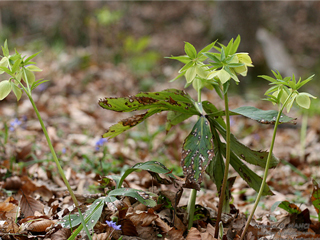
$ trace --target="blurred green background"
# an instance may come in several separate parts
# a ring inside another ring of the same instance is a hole
[[[153,79],[167,79],[174,75],[180,64],[164,58],[166,56],[183,54],[184,41],[191,42],[198,50],[216,39],[225,44],[240,33],[242,40],[239,51],[250,52],[255,68],[250,69],[249,76],[240,90],[243,93],[249,84],[258,87],[261,82],[256,76],[262,74],[271,74],[270,69],[276,69],[285,75],[296,74],[305,78],[315,72],[316,78],[311,93],[317,96],[319,89],[317,77],[320,73],[320,14],[320,2],[312,1],[198,1],[179,1],[175,2],[167,1],[152,2],[114,1],[36,1],[32,2],[0,1],[0,43],[7,39],[11,47],[20,47],[26,50],[35,51],[50,49],[60,54],[71,49],[84,49],[86,54],[82,54],[65,65],[66,70],[84,68],[93,63],[97,65],[108,62],[116,65],[124,63],[129,66],[136,78],[143,79],[141,85],[142,90],[148,90],[153,83]]]

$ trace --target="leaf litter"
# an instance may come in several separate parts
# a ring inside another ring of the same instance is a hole
[[[124,86],[121,80],[130,75],[130,71],[110,64],[106,66],[92,66],[89,70],[97,76],[85,84],[73,84],[84,79],[88,70],[80,70],[76,73],[56,73],[45,92],[36,92],[40,111],[49,129],[50,136],[62,162],[69,182],[81,201],[81,209],[85,213],[97,199],[106,196],[104,192],[112,187],[112,181],[106,184],[104,177],[111,175],[119,175],[121,169],[138,163],[142,160],[149,161],[157,158],[171,170],[180,164],[181,152],[177,149],[183,144],[183,140],[189,133],[183,128],[175,128],[166,135],[164,129],[157,134],[154,139],[158,144],[148,145],[150,140],[136,139],[134,135],[122,134],[100,146],[100,150],[95,149],[96,143],[105,130],[121,117],[119,113],[107,112],[100,108],[97,103],[99,98],[115,94],[123,96],[141,91],[129,79]],[[63,217],[75,213],[72,201],[50,158],[48,147],[32,112],[25,98],[18,105],[18,115],[12,110],[16,104],[14,99],[9,97],[1,108],[1,129],[4,129],[4,121],[8,124],[17,117],[21,124],[10,131],[8,141],[0,154],[1,199],[0,206],[0,238],[5,239],[67,239],[73,232],[69,229],[59,224]],[[93,239],[108,239],[111,233],[114,240],[121,236],[125,239],[214,239],[214,227],[218,200],[217,191],[211,181],[204,177],[204,181],[197,199],[197,204],[199,208],[193,228],[187,233],[187,218],[185,208],[190,190],[184,189],[181,193],[181,197],[176,196],[179,189],[175,184],[167,184],[146,171],[132,172],[122,186],[156,193],[159,197],[156,206],[148,207],[128,196],[122,197],[111,204],[104,204],[101,210],[102,214],[93,227]],[[298,159],[299,139],[296,125],[283,125],[278,134],[274,155],[288,163],[281,162],[270,174],[268,181],[275,195],[265,197],[250,228],[247,239],[267,238],[292,239],[312,237],[316,238],[320,234],[319,224],[314,217],[319,209],[319,189],[315,182],[310,182],[312,177],[319,177],[319,168],[316,163],[320,158],[313,154],[319,147],[319,128],[317,124],[318,116],[311,118],[309,132],[307,136],[306,161],[302,162]],[[250,211],[256,193],[241,179],[237,178],[231,189],[233,204],[230,214],[223,214],[223,235],[228,239],[237,239],[245,223],[245,213]],[[265,125],[257,127],[254,121],[234,116],[233,133],[244,136],[242,142],[258,149],[267,149],[269,137],[272,133],[272,127]],[[166,116],[157,112],[158,117],[148,119],[146,139],[159,130],[157,126],[165,126]],[[304,213],[301,217],[292,215],[280,208],[270,211],[273,204],[278,201],[287,201],[294,204],[301,210],[298,214]],[[239,96],[230,99],[231,109],[235,109],[244,105],[255,105],[255,103],[245,103]],[[117,217],[121,230],[114,231],[105,223],[113,217]],[[252,170],[261,176],[262,169],[253,165]],[[250,136],[243,132],[250,126],[253,132]],[[145,134],[145,128],[136,130],[141,135]],[[214,97],[204,94],[204,98],[212,101]],[[169,97],[168,104],[175,104],[175,100]],[[49,65],[43,67],[45,71],[51,72]],[[304,228],[296,228],[302,224],[310,224]],[[15,163],[10,162],[11,156],[15,157]],[[85,237],[84,233],[80,232],[81,239]],[[128,114],[128,120],[133,115]],[[104,168],[105,163],[110,165]]]

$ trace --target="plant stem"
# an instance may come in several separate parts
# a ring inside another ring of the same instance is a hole
[[[188,216],[188,230],[193,226],[193,222],[195,207],[197,192],[196,188],[191,190],[191,195],[190,195],[188,204],[187,208]],[[198,102],[201,102],[201,89],[199,89],[198,92]]]
[[[308,120],[308,113],[303,113],[302,121],[301,125],[300,140],[300,161],[303,162],[305,161],[305,153],[306,137],[307,128]]]
[[[258,205],[262,195],[264,188],[266,184],[266,180],[268,175],[269,165],[270,167],[270,162],[274,145],[277,131],[277,127],[278,127],[282,112],[286,104],[291,97],[292,94],[292,92],[286,100],[282,107],[279,111],[277,117],[274,128],[272,140],[269,151],[266,164],[263,178],[257,197],[253,208],[247,221],[244,229],[241,235],[241,236],[240,240],[243,240],[247,231],[249,227],[255,211]]]
[[[79,216],[83,225],[87,235],[90,240],[92,240],[91,236],[86,226],[85,221],[81,212],[80,207],[79,209],[79,204],[74,194],[68,181],[65,176],[63,169],[62,169],[53,147],[52,143],[48,134],[45,126],[39,112],[31,95],[27,92],[26,92],[31,103],[35,111],[45,136],[51,152],[54,160],[58,169],[58,171],[66,186],[68,190],[75,205],[79,212]]]
[[[228,96],[226,92],[224,95],[225,108],[226,124],[226,160],[224,174],[223,181],[220,193],[219,203],[217,217],[215,228],[215,238],[218,238],[219,228],[219,223],[221,220],[224,199],[225,197],[225,191],[226,189],[228,176],[230,159],[230,119],[228,101]]]

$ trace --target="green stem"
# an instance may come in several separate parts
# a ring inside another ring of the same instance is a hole
[[[307,113],[303,113],[302,121],[301,126],[300,139],[300,161],[303,162],[305,161],[305,153],[306,137],[307,127],[308,119],[308,115]]]
[[[254,214],[263,193],[264,188],[266,184],[266,180],[268,175],[268,172],[270,165],[272,153],[274,147],[275,139],[277,131],[277,127],[278,127],[281,116],[281,115],[286,104],[291,97],[292,93],[291,93],[279,111],[277,117],[274,128],[272,140],[269,151],[266,164],[263,178],[257,197],[253,208],[249,217],[247,221],[244,229],[241,235],[241,236],[240,240],[243,240],[247,231],[249,227]]]
[[[224,95],[225,108],[226,124],[226,160],[224,174],[223,181],[220,193],[219,203],[217,217],[215,228],[215,238],[218,238],[219,228],[219,223],[221,220],[221,218],[223,206],[227,184],[228,175],[230,162],[230,119],[228,101],[228,97],[226,92]]]
[[[66,186],[77,209],[78,209],[80,218],[85,230],[87,235],[90,240],[92,240],[91,236],[86,226],[85,221],[81,212],[80,207],[79,209],[79,204],[74,194],[68,181],[65,176],[63,169],[62,169],[52,144],[45,126],[39,112],[31,95],[27,92],[26,92],[29,99],[35,111],[45,136],[51,152],[54,160],[58,169],[58,171]]]
[[[192,189],[187,208],[188,216],[188,229],[189,229],[193,226],[193,222],[195,207],[197,192],[197,190],[196,189]],[[201,89],[199,89],[198,92],[198,102],[201,102]]]

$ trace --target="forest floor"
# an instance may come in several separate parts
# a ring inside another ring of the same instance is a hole
[[[193,119],[174,127],[167,135],[165,131],[166,114],[162,113],[154,116],[138,126],[122,134],[99,145],[101,136],[109,126],[130,115],[130,113],[117,113],[103,109],[98,104],[98,100],[103,97],[132,95],[141,91],[141,79],[135,78],[126,65],[107,63],[98,65],[91,62],[84,70],[77,63],[76,52],[71,51],[57,56],[41,56],[36,59],[43,71],[37,77],[51,80],[34,91],[35,100],[67,177],[81,204],[84,212],[97,197],[104,196],[109,186],[104,186],[103,178],[109,175],[117,175],[137,163],[154,160],[161,162],[176,175],[182,177],[182,171],[179,165],[183,140],[189,133]],[[59,176],[40,126],[31,105],[25,95],[18,103],[12,94],[0,103],[0,143],[0,235],[1,239],[67,239],[71,233],[70,229],[64,228],[58,222],[72,211],[72,200],[63,182]],[[319,138],[319,116],[309,117],[304,160],[300,159],[300,130],[302,117],[298,111],[292,111],[289,116],[298,118],[296,125],[287,124],[280,127],[277,135],[274,153],[281,161],[275,169],[270,170],[267,182],[275,195],[263,197],[250,227],[247,239],[312,239],[320,237],[320,232],[316,211],[312,205],[311,197],[313,192],[312,178],[320,179],[319,156],[320,145]],[[163,204],[150,208],[127,197],[119,199],[126,210],[112,210],[106,205],[98,222],[93,229],[93,239],[107,239],[111,233],[114,239],[154,239],[214,239],[214,227],[218,201],[218,196],[215,184],[206,177],[196,200],[199,207],[194,227],[187,233],[187,218],[183,207],[187,204],[190,191],[185,188],[176,211],[176,218],[173,209]],[[238,176],[232,188],[232,213],[223,215],[224,231],[224,239],[237,239],[244,225],[247,214],[251,211],[257,194]],[[232,132],[243,143],[257,150],[267,150],[270,144],[273,129],[271,125],[265,125],[239,117],[232,117]],[[147,171],[132,172],[125,180],[126,187],[150,191],[167,196],[168,200],[174,200],[177,189],[171,185],[167,186],[156,182]],[[230,109],[246,105],[264,109],[275,109],[270,103],[260,100],[261,96],[254,96],[254,90],[246,98],[231,93]],[[169,88],[183,89],[183,81],[170,82],[162,80],[154,82],[150,87],[150,91],[158,91]],[[273,203],[286,200],[297,205],[297,214],[290,214],[279,208],[271,210]],[[217,96],[207,91],[202,98],[216,103],[221,109],[223,105]],[[112,232],[112,228],[105,221],[110,221],[110,216],[117,216],[121,229]],[[172,79],[175,75],[175,69],[164,68],[165,79]],[[263,175],[263,169],[252,167],[258,175]],[[86,238],[83,230],[77,239]],[[230,177],[238,175],[231,168]],[[186,90],[193,96],[191,88]],[[58,61],[52,61],[57,57]]]

